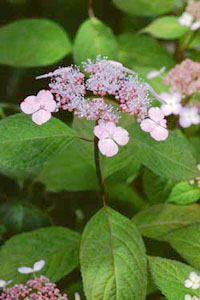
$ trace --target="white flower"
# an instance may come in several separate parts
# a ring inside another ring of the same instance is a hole
[[[22,274],[27,274],[34,273],[39,271],[44,267],[45,263],[45,261],[43,260],[41,260],[39,261],[35,263],[34,262],[33,268],[27,267],[22,267],[18,268],[18,272]]]
[[[199,29],[200,27],[200,21],[197,21],[193,23],[192,24],[190,28],[192,31],[195,31]]]
[[[75,300],[81,300],[80,296],[78,292],[76,292],[75,295]]]
[[[180,112],[180,116],[179,123],[181,127],[186,128],[190,127],[192,125],[196,125],[200,123],[200,114],[199,116],[197,107],[187,107],[187,106],[183,108],[182,109]]]
[[[3,280],[0,279],[0,288],[4,288],[5,287],[11,283],[12,283],[12,280],[7,281]]]
[[[166,69],[166,67],[164,66],[159,70],[155,70],[148,73],[146,77],[148,78],[146,79],[150,79],[149,80],[157,77],[161,75]]]
[[[173,93],[166,93],[164,92],[159,95],[166,103],[161,106],[161,109],[165,116],[168,116],[172,114],[176,115],[179,114],[182,108],[181,102],[182,98],[182,96],[181,94],[177,92]]]
[[[194,17],[190,14],[186,12],[184,12],[178,19],[179,24],[185,26],[190,27],[192,24]]]
[[[189,275],[189,279],[185,280],[184,285],[187,288],[197,289],[200,288],[200,276],[198,276],[195,272],[191,272]]]
[[[186,296],[185,294],[185,300],[200,300],[195,296],[191,297],[193,296],[187,294]]]

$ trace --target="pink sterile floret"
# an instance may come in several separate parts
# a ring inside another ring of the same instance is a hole
[[[190,127],[191,125],[195,125],[200,124],[200,116],[198,112],[198,108],[194,106],[192,107],[186,106],[181,110],[180,114],[179,123],[181,127],[186,128]]]
[[[37,95],[37,96],[32,95],[25,98],[23,102],[21,103],[20,107],[22,111],[26,114],[32,114],[32,121],[38,125],[41,125],[46,122],[51,118],[51,113],[55,111],[56,109],[56,103],[54,100],[53,96],[50,91],[46,90],[41,90]]]
[[[141,122],[140,126],[143,131],[150,133],[151,137],[157,141],[163,141],[167,139],[168,135],[168,130],[165,128],[167,128],[166,121],[164,118],[164,115],[160,108],[156,107],[152,107],[148,112],[148,114],[149,118],[146,119]]]
[[[182,98],[182,96],[181,94],[177,92],[173,93],[168,93],[164,92],[160,94],[160,98],[164,100],[166,103],[161,106],[161,109],[165,116],[168,116],[172,114],[176,115],[179,114],[182,108],[181,102]]]
[[[118,127],[112,122],[106,122],[108,123],[101,124],[94,127],[94,135],[99,138],[98,145],[99,149],[102,154],[108,157],[112,157],[118,153],[118,145],[124,146],[128,143],[129,139],[129,135],[127,131],[123,128],[122,127]]]

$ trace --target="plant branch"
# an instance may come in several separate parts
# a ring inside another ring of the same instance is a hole
[[[94,18],[95,16],[93,8],[93,0],[89,0],[89,3],[88,14],[90,18]]]
[[[95,161],[97,177],[99,184],[100,190],[102,201],[104,206],[106,206],[106,192],[105,188],[104,179],[101,172],[100,161],[99,151],[98,146],[98,139],[96,136],[94,139],[94,149]]]
[[[94,139],[90,139],[85,137],[79,136],[80,139],[86,141],[90,142],[94,142]]]

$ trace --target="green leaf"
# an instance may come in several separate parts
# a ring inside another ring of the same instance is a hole
[[[89,58],[94,59],[99,55],[106,56],[111,59],[116,59],[117,55],[117,43],[111,29],[96,18],[90,18],[85,21],[80,27],[75,37],[73,53],[74,59],[77,64],[80,64],[85,61]]]
[[[165,178],[169,178],[175,180],[186,180],[194,178],[200,175],[200,173],[196,167],[197,163],[191,152],[191,146],[186,138],[178,131],[173,131],[169,132],[169,136],[167,140],[163,142],[158,142],[152,139],[148,134],[143,132],[137,123],[129,125],[128,127],[130,135],[130,140],[127,146],[131,148],[133,156],[156,174]]]
[[[24,266],[32,267],[33,263],[41,259],[44,259],[46,263],[44,268],[39,272],[51,279],[56,282],[69,273],[75,268],[77,267],[79,261],[78,257],[79,245],[79,241],[80,237],[78,233],[63,227],[47,227],[31,232],[16,235],[6,242],[4,246],[1,247],[0,254],[0,278],[7,280],[11,279],[15,282],[22,282],[27,279],[27,275],[18,274],[17,268]]]
[[[189,28],[186,26],[180,25],[178,22],[178,17],[172,16],[166,16],[157,19],[151,23],[145,28],[141,31],[144,32],[146,32],[151,34],[157,38],[166,39],[174,39],[179,38],[185,34],[187,32],[189,32]]]
[[[173,58],[159,43],[156,39],[150,36],[134,34],[130,33],[124,33],[119,35],[118,39],[119,49],[119,61],[128,67],[135,70],[135,66],[154,68],[160,68],[164,66],[169,68],[173,67],[174,63]]]
[[[97,178],[94,165],[93,147],[93,143],[85,141],[78,139],[80,140],[74,140],[65,150],[61,152],[55,157],[46,163],[42,169],[36,180],[37,180],[45,184],[47,190],[52,192],[69,191],[76,191],[97,190],[98,188]]]
[[[71,47],[69,39],[67,33],[58,24],[51,20],[45,19],[26,19],[22,20],[19,20],[12,23],[4,26],[0,28],[0,42],[1,46],[0,51],[0,63],[12,66],[19,67],[33,67],[50,65],[57,62],[63,58],[71,52]]]
[[[188,182],[178,182],[173,188],[171,192],[167,201],[170,202],[182,205],[184,205],[198,201],[200,198],[200,188],[199,188],[195,185],[193,185]]]
[[[120,299],[127,300],[131,299],[136,300],[145,299],[146,294],[147,276],[145,251],[143,242],[135,226],[132,226],[130,221],[125,217],[108,207],[103,207],[89,222],[84,231],[81,243],[80,258],[83,281],[85,293],[88,300],[102,299],[103,300],[111,299],[122,300]]]
[[[200,150],[199,152],[200,146],[200,137],[198,136],[193,136],[189,138],[190,143],[191,141],[192,146],[193,154],[195,158],[196,158],[199,163],[200,161]]]
[[[145,192],[148,198],[149,202],[153,204],[165,202],[165,201],[170,193],[172,187],[174,182],[172,180],[163,178],[163,177],[158,176],[152,172],[148,169],[145,169],[143,177],[144,189]]]
[[[165,236],[171,232],[178,230],[180,228],[196,223],[200,223],[200,206],[196,204],[184,206],[178,206],[171,204],[158,204],[160,205],[155,205],[142,211],[135,215],[132,221],[138,228],[142,235],[151,238],[159,240],[165,240]]]
[[[113,0],[114,4],[120,9],[125,12],[134,16],[135,15],[150,16],[154,16],[166,13],[175,9],[182,6],[184,4],[179,0],[161,0],[163,1],[157,0],[151,0],[153,1],[145,0]]]
[[[195,35],[193,31],[193,33],[193,38],[191,42],[189,44],[188,48],[192,48],[191,49],[193,48],[198,50],[198,49],[200,46],[200,33],[196,32],[195,31]]]
[[[193,224],[195,225],[188,226],[184,228],[180,228],[180,229],[167,235],[165,238],[166,241],[169,242],[172,247],[187,261],[194,267],[198,269],[200,269],[200,224]]]
[[[193,268],[185,264],[172,260],[159,257],[149,257],[149,262],[152,275],[154,280],[156,284],[164,295],[170,300],[184,299],[186,294],[199,297],[199,291],[186,288],[184,285],[184,282],[189,276],[190,271],[191,272],[195,270]],[[195,271],[197,274],[199,272]]]
[[[16,114],[0,121],[0,168],[1,172],[15,177],[24,177],[28,176],[45,162],[47,161],[66,147],[76,137],[74,131],[65,124],[57,119],[53,118],[45,124],[40,127],[32,122],[30,117],[23,114]]]

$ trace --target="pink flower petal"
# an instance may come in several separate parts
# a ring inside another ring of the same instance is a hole
[[[29,274],[34,272],[34,270],[32,268],[28,267],[20,267],[19,269],[18,267],[18,272],[22,274]]]
[[[36,100],[36,97],[34,96],[29,96],[24,99],[24,100],[20,105],[21,110],[26,114],[31,114],[35,112],[39,109],[39,104]]]
[[[115,123],[111,122],[106,122],[108,123],[104,123],[106,124],[104,125],[106,130],[107,130],[110,135],[110,136],[114,136],[113,135],[116,129],[116,127]]]
[[[98,125],[94,127],[94,135],[100,139],[105,138],[109,138],[109,134],[107,130],[106,129],[105,124],[100,124],[102,125]]]
[[[183,97],[182,94],[178,93],[180,92],[174,92],[176,93],[172,93],[173,98],[176,103],[180,103]]]
[[[118,152],[118,147],[116,143],[111,139],[100,139],[98,143],[98,145],[100,152],[104,155],[108,157],[111,157],[117,154]]]
[[[177,115],[178,113],[179,115],[182,109],[182,105],[179,103],[177,103],[177,104],[173,106],[173,114]]]
[[[167,128],[167,123],[166,119],[164,119],[159,122],[160,126],[165,127],[163,128]]]
[[[153,131],[150,132],[151,137],[157,141],[163,141],[167,139],[168,137],[168,130],[160,126],[156,126]]]
[[[39,260],[41,261],[37,261],[36,264],[35,262],[33,266],[34,272],[38,272],[39,271],[44,267],[45,263],[45,261],[43,260]]]
[[[157,122],[161,121],[164,117],[164,115],[161,109],[157,107],[153,107],[149,109],[148,114],[151,119],[156,122]]]
[[[116,127],[115,131],[114,132],[113,137],[114,141],[118,143],[119,145],[123,146],[127,144],[129,140],[129,135],[128,131],[121,127]]]
[[[36,112],[32,115],[32,121],[38,125],[41,125],[48,121],[51,117],[51,113],[47,111],[40,109],[42,110],[40,110]]]
[[[156,125],[155,122],[149,119],[144,119],[146,120],[143,120],[140,124],[141,129],[146,132],[150,132],[154,129]]]
[[[164,115],[167,116],[171,115],[173,112],[173,107],[172,106],[167,104],[163,104],[161,107],[161,109]]]
[[[188,118],[183,117],[185,116],[181,116],[179,119],[179,125],[183,128],[187,128],[191,126],[192,124],[191,120]]]
[[[40,104],[41,105],[42,105],[45,110],[50,112],[54,112],[56,108],[56,100],[55,102],[53,96],[50,91],[46,90],[41,90],[37,95],[37,100]]]

